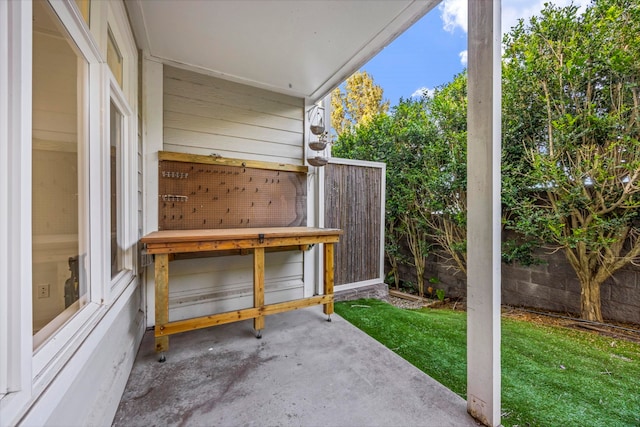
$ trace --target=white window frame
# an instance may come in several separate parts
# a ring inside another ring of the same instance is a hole
[[[7,138],[8,120],[7,116],[9,100],[7,95],[6,97],[0,97],[0,128],[2,133],[0,137],[0,170],[6,171],[8,167],[8,145],[5,140]],[[0,287],[0,348],[7,348],[9,344],[7,322],[8,324],[8,301],[9,295],[7,287]],[[3,352],[0,356],[0,401],[8,390],[7,370],[8,366],[7,359]],[[1,198],[0,203],[0,224],[2,224],[2,235],[8,236],[8,224],[9,218],[8,211],[8,204]],[[0,93],[9,94],[8,67],[0,65]],[[9,50],[8,34],[0,33],[0,61],[6,62]],[[0,243],[0,271],[7,271],[8,266],[5,255],[8,251],[8,239],[3,239]],[[8,28],[8,8],[0,4],[0,28]],[[7,176],[0,176],[0,194],[8,194],[9,189]]]
[[[101,45],[104,56],[104,65],[107,82],[104,123],[110,123],[109,110],[112,101],[122,115],[121,168],[121,184],[118,189],[122,191],[120,200],[121,204],[118,214],[119,222],[119,239],[123,246],[122,261],[122,271],[111,279],[111,271],[105,271],[106,275],[104,283],[110,283],[109,288],[104,290],[106,304],[115,300],[134,279],[137,273],[138,209],[137,193],[138,189],[137,152],[138,143],[137,126],[137,112],[130,107],[137,104],[138,81],[137,76],[137,48],[130,29],[126,11],[122,2],[107,2],[106,25],[100,25]],[[106,62],[108,31],[110,31],[122,57],[122,88],[118,83]],[[104,126],[106,133],[104,137],[104,165],[108,171],[110,136],[110,126]],[[110,260],[110,222],[105,218],[104,250],[108,260]],[[109,184],[105,176],[103,201],[106,207],[110,207],[110,193]],[[105,208],[104,212],[111,211]]]
[[[98,240],[90,236],[99,236],[100,224],[94,219],[102,216],[102,208],[91,195],[98,191],[101,178],[101,168],[89,168],[88,165],[99,164],[101,153],[94,148],[101,137],[101,101],[104,97],[100,82],[104,79],[101,64],[102,60],[99,47],[89,32],[85,21],[73,1],[50,1],[50,5],[60,20],[88,64],[88,70],[85,74],[89,81],[83,85],[84,108],[88,109],[87,128],[78,130],[79,137],[88,138],[86,144],[78,144],[78,157],[84,157],[85,178],[78,184],[89,186],[85,189],[79,188],[79,193],[83,193],[89,198],[88,203],[80,203],[81,209],[84,205],[88,211],[79,220],[88,222],[87,226],[79,225],[88,235],[85,241],[87,257],[85,263],[87,275],[89,298],[86,305],[82,308],[33,353],[32,373],[34,393],[39,393],[55,376],[105,313],[101,306],[104,299],[101,276],[101,272],[104,268],[101,262],[101,250]]]
[[[31,397],[31,341],[32,325],[31,286],[19,286],[23,283],[31,283],[31,198],[22,196],[23,192],[31,193],[31,96],[32,4],[28,2],[0,2],[0,94],[0,151],[0,227],[3,227],[0,241],[0,409],[3,419],[11,420],[20,415],[20,409]]]
[[[117,212],[118,218],[118,241],[122,243],[121,266],[120,272],[112,278],[110,269],[105,269],[106,276],[104,282],[110,284],[109,288],[105,290],[105,303],[113,301],[126,287],[133,280],[135,273],[135,256],[137,245],[137,215],[126,215],[125,212],[137,212],[137,186],[134,182],[137,178],[136,161],[137,138],[132,137],[132,123],[136,118],[116,80],[108,66],[105,64],[105,72],[109,74],[109,96],[105,110],[107,117],[110,113],[110,107],[111,101],[122,116],[121,127],[121,139],[119,156],[120,168],[118,188],[121,204]],[[105,265],[110,265],[111,240],[110,235],[110,187],[109,182],[105,177],[104,201],[106,210],[104,211],[109,213],[104,222],[105,230],[104,241],[105,245],[104,252],[106,256]],[[110,170],[110,126],[104,126],[107,133],[104,146],[105,150],[104,154],[106,166],[105,170]],[[108,117],[105,123],[110,123],[110,117]]]

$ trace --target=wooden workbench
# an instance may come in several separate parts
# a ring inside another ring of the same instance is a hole
[[[248,319],[254,319],[254,326],[259,338],[264,325],[264,316],[319,304],[324,304],[324,313],[328,315],[333,314],[333,293],[334,243],[338,242],[343,230],[306,227],[277,227],[267,228],[213,229],[189,230],[169,230],[153,232],[145,236],[140,241],[146,245],[146,253],[155,255],[155,344],[156,352],[164,352],[168,350],[169,335],[178,333]],[[169,262],[178,253],[219,252],[223,253],[252,252],[254,260],[253,266],[254,298],[253,307],[234,311],[171,322],[169,320]],[[322,295],[273,304],[264,305],[264,258],[265,248],[305,250],[320,242],[324,247],[324,275]],[[165,360],[162,354],[161,361]]]

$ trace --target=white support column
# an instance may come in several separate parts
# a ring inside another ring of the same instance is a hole
[[[313,227],[319,227],[318,223],[320,212],[318,206],[318,198],[319,184],[318,175],[315,167],[311,166],[306,162],[309,151],[308,143],[310,135],[309,122],[307,112],[311,106],[305,99],[303,110],[303,118],[302,155],[303,163],[309,167],[309,172],[307,176],[307,219],[306,226]],[[319,293],[320,286],[319,279],[320,265],[318,260],[320,255],[319,245],[315,245],[312,249],[302,252],[303,260],[303,297],[310,297]]]
[[[470,414],[487,426],[500,426],[501,396],[500,336],[501,270],[500,248],[501,218],[500,187],[501,110],[501,0],[468,0],[468,199],[468,223],[467,240],[468,261],[467,310],[467,407]]]
[[[163,64],[151,59],[145,51],[143,57],[141,70],[142,76],[142,107],[143,183],[143,214],[142,235],[158,230],[158,151],[163,151]],[[155,307],[153,303],[155,297],[154,266],[148,266],[145,276],[146,325],[151,326],[155,324]]]

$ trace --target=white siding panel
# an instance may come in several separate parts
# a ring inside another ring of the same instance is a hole
[[[170,321],[252,307],[253,301],[253,291],[252,255],[247,255],[173,261],[170,265]],[[303,297],[302,255],[299,251],[284,252],[269,253],[265,254],[265,302],[271,303]]]
[[[212,87],[167,77],[165,73],[164,84],[165,87],[164,94],[168,96],[185,98],[209,105],[217,105],[245,110],[250,112],[288,119],[292,121],[292,125],[299,124],[301,128],[304,119],[302,99],[297,105],[279,102],[271,98],[258,98],[253,96],[224,89],[216,89]],[[171,100],[169,100],[169,109],[171,109]],[[211,76],[210,79],[217,80]]]
[[[273,114],[273,110],[266,112],[247,110],[246,108],[227,105],[200,100],[194,97],[186,96],[181,92],[177,95],[165,94],[165,98],[171,107],[173,111],[188,114],[206,119],[212,119],[225,120],[230,122],[246,124],[252,125],[269,129],[274,129],[293,132],[300,137],[301,127],[300,119],[293,120],[285,114],[279,115]],[[287,107],[287,110],[299,110],[299,107]],[[296,145],[299,145],[300,140],[296,140]]]
[[[34,403],[20,423],[25,426],[47,425],[56,426],[90,426],[109,425],[114,416],[123,392],[145,329],[144,318],[140,308],[141,294],[137,285],[131,284],[106,312],[104,317]],[[4,419],[0,418],[0,424],[5,425]]]
[[[227,157],[302,165],[304,161],[304,99],[275,93],[164,65],[163,90],[163,150],[205,155],[214,154]],[[178,260],[170,263],[170,321],[251,307],[253,303],[253,263],[251,255]],[[265,302],[272,303],[303,297],[303,255],[299,252],[267,253],[265,259]]]
[[[181,152],[193,154],[209,155],[214,154],[225,157],[239,158],[247,160],[256,160],[295,164],[301,164],[299,159],[302,152],[301,148],[294,150],[289,145],[260,141],[249,141],[245,138],[207,134],[193,131],[170,128],[164,128],[164,149],[168,151]],[[210,145],[215,142],[214,148]]]
[[[228,157],[298,164],[304,164],[304,100],[221,80],[217,78],[171,67],[165,65],[163,82],[164,150],[200,154],[215,154]]]
[[[249,124],[209,118],[176,112],[169,111],[165,111],[164,116],[164,128],[198,132],[208,136],[211,135],[240,138],[254,141],[253,146],[264,142],[275,143],[286,145],[289,150],[296,153],[300,147],[299,141],[300,135],[294,132],[280,130],[278,129],[256,126]]]
[[[252,307],[253,301],[253,295],[245,292],[225,299],[216,299],[204,298],[199,304],[185,305],[170,310],[170,320],[174,321],[196,317],[206,316],[215,313],[221,313],[239,310],[246,308]],[[265,303],[269,304],[303,298],[303,291],[302,286],[272,290],[265,294]]]
[[[302,107],[302,99],[257,88],[212,77],[207,75],[173,67],[165,66],[165,78],[188,82],[193,84],[202,86],[205,89],[211,89],[213,92],[221,94],[224,99],[235,99],[240,98],[245,100],[252,105],[259,105],[264,101],[290,105],[296,107]],[[296,113],[294,117],[298,117],[302,114]],[[237,100],[232,102],[238,102]]]

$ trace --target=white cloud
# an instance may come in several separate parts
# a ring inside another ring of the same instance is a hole
[[[462,65],[466,67],[467,66],[468,52],[469,51],[465,50],[459,53],[460,61]]]
[[[466,34],[467,30],[467,0],[445,0],[440,4],[439,8],[441,12],[441,18],[443,22],[443,26],[446,31],[453,33],[457,27],[461,28]]]
[[[434,94],[434,89],[432,89],[425,87],[421,87],[413,92],[411,96],[411,98],[418,98],[423,96],[430,97]]]
[[[503,33],[508,32],[521,19],[528,21],[530,17],[538,14],[544,8],[544,4],[550,0],[502,0],[502,20],[501,24]],[[467,32],[467,4],[468,0],[443,0],[439,7],[444,29],[449,32],[454,32],[456,28],[460,28],[462,31]],[[569,6],[572,3],[577,6],[583,11],[591,2],[591,0],[554,0],[552,3],[559,7]]]

